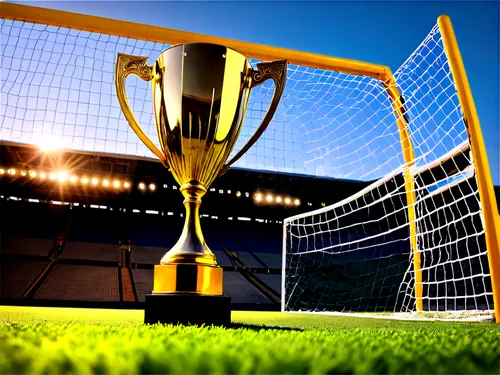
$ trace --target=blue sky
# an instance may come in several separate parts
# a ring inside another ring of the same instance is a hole
[[[269,2],[265,1],[243,2],[184,1],[144,2],[120,2],[36,1],[16,2],[161,26],[234,39],[371,62],[390,66],[394,72],[417,47],[435,24],[439,14],[448,14],[452,20],[458,40],[482,125],[494,184],[500,186],[500,143],[499,50],[500,46],[499,31],[500,6],[497,1],[429,1],[425,2],[393,1],[300,2],[296,1]]]

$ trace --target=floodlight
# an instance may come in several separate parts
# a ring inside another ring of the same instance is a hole
[[[66,182],[68,178],[67,173],[65,172],[60,172],[57,177],[57,179],[61,182]]]
[[[155,191],[156,189],[156,185],[154,183],[150,183],[152,184],[149,184],[149,188],[151,191]]]
[[[138,188],[141,190],[144,190],[146,187],[145,183],[141,182],[138,184]]]
[[[281,203],[282,201],[282,197],[281,196],[277,196],[276,199],[276,201],[277,203]]]

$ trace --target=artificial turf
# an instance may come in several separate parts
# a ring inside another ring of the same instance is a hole
[[[325,373],[444,374],[500,374],[500,327],[492,323],[421,322],[267,312],[232,312],[233,328],[227,328],[160,325],[143,326],[143,311],[132,310],[78,309],[0,306],[0,374],[86,374],[90,373],[127,374],[171,373],[182,374],[321,374]]]

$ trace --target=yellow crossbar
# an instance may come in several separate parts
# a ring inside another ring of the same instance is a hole
[[[130,38],[174,45],[198,42],[202,42],[225,45],[234,49],[248,57],[263,60],[281,60],[286,59],[289,63],[316,68],[377,78],[385,76],[388,69],[386,66],[310,53],[228,39],[155,26],[63,11],[3,2],[0,8],[0,14],[1,18],[48,25]]]

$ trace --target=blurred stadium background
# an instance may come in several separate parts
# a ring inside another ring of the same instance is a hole
[[[1,276],[1,304],[24,305],[126,308],[141,308],[145,294],[152,292],[153,267],[180,235],[184,209],[176,184],[160,163],[154,161],[57,150],[42,150],[36,147],[3,142],[0,148]],[[202,206],[202,224],[206,240],[224,269],[224,292],[231,297],[234,310],[279,310],[281,289],[283,218],[342,200],[367,186],[369,182],[359,182],[256,171],[233,168],[215,183]],[[496,194],[500,197],[500,188],[496,187]]]
[[[153,265],[158,264],[163,254],[174,244],[181,232],[184,208],[174,180],[159,162],[57,150],[44,150],[32,146],[3,143],[1,147],[0,181],[1,203],[1,304],[23,305],[140,308],[146,294],[153,290]],[[233,309],[258,310],[279,310],[281,287],[283,218],[333,203],[324,199],[331,197],[340,201],[369,184],[356,182],[263,172],[233,168],[215,183],[202,205],[202,224],[206,240],[224,269],[224,292],[232,297]]]

